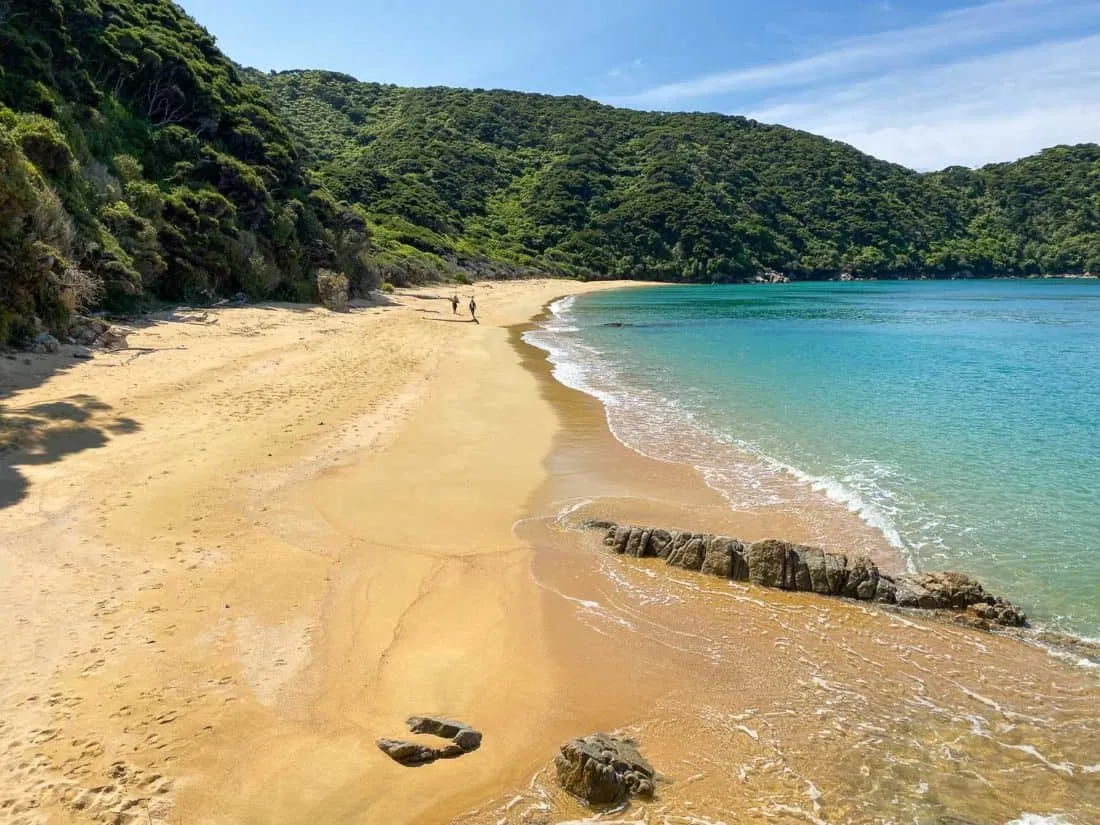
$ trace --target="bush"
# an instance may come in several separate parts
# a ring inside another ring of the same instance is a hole
[[[101,282],[88,272],[75,268],[68,268],[60,278],[61,300],[69,314],[86,312],[98,304],[103,292],[103,286]]]
[[[321,304],[332,311],[346,311],[348,304],[348,293],[349,285],[347,276],[323,269],[317,272],[317,286]]]
[[[453,279],[456,283],[466,285],[470,285],[471,281],[469,277],[463,272],[459,272],[454,275]]]
[[[391,294],[396,290],[393,284],[387,281],[382,283],[381,288],[382,291],[387,294]]]

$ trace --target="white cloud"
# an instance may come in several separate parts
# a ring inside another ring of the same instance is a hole
[[[944,13],[925,24],[842,41],[821,53],[801,59],[727,71],[678,82],[664,84],[612,102],[623,105],[653,107],[678,106],[684,102],[723,94],[809,85],[900,67],[919,59],[929,60],[965,48],[973,48],[1011,36],[1036,35],[1100,19],[1100,4],[1092,0],[1002,0]]]
[[[924,24],[843,41],[805,58],[738,69],[655,87],[627,98],[605,99],[607,103],[648,108],[722,108],[766,122],[780,123],[842,140],[878,157],[923,169],[1011,160],[1058,143],[1100,142],[1100,3],[1095,0],[1002,0],[938,15]]]
[[[642,58],[637,58],[628,63],[617,66],[608,71],[608,77],[619,80],[630,79],[645,66]]]
[[[943,65],[902,70],[853,84],[822,88],[790,98],[768,101],[748,115],[763,122],[778,122],[848,142],[875,156],[925,170],[956,164],[973,165],[1013,159],[1059,143],[1094,142],[1100,140],[1100,34],[1043,43]]]

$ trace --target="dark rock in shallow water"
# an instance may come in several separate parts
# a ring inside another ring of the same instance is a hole
[[[609,805],[621,802],[633,795],[646,796],[652,795],[654,789],[655,771],[640,753],[635,742],[598,733],[587,737],[572,740],[561,747],[555,763],[559,783],[568,792],[592,805]]]
[[[931,573],[907,574],[897,577],[899,590],[898,604],[909,606],[902,600],[901,591],[903,585],[911,592],[918,592],[918,598],[925,603],[916,606],[944,609],[964,610],[971,605],[988,602],[989,598],[980,584],[976,581],[962,574],[953,572],[935,572]]]
[[[600,519],[584,519],[579,525],[580,529],[589,530],[598,529],[602,529],[606,530],[615,527],[615,523],[608,520]]]
[[[868,600],[873,598],[877,588],[879,573],[876,566],[867,557],[856,557],[848,565],[845,583],[839,595],[856,599]]]
[[[718,536],[711,536],[706,543],[705,553],[700,572],[728,579],[741,580],[748,579],[748,567],[744,556],[746,548],[743,542],[736,539]]]
[[[672,547],[669,551],[666,560],[669,565],[680,567],[688,570],[697,571],[701,569],[705,554],[705,540],[709,537],[688,533],[684,533],[673,537]]]
[[[617,553],[638,557],[654,556],[665,559],[669,565],[766,587],[844,597],[912,608],[965,611],[970,623],[980,627],[989,625],[1026,626],[1026,614],[1002,598],[989,596],[978,582],[962,574],[952,572],[910,573],[892,577],[881,574],[874,563],[865,556],[852,557],[777,539],[758,541],[750,545],[731,537],[621,525],[600,521],[591,524],[608,530],[603,543]]]
[[[794,588],[794,571],[797,561],[795,550],[796,545],[778,540],[771,539],[753,543],[748,549],[745,556],[749,572],[748,580],[754,584],[765,587],[790,590]]]

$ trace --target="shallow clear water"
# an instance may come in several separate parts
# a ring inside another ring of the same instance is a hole
[[[816,488],[880,529],[917,569],[957,569],[976,575],[990,588],[1023,605],[1036,619],[1079,634],[1100,634],[1100,283],[1078,281],[967,281],[800,284],[768,286],[676,286],[603,292],[556,303],[552,321],[528,339],[550,351],[558,379],[602,398],[617,437],[648,455],[693,463],[737,507],[800,505],[794,490]]]

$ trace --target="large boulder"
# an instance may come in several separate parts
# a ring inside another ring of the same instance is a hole
[[[555,762],[558,780],[566,791],[592,805],[613,805],[624,801],[634,795],[649,796],[653,793],[656,774],[653,768],[641,754],[634,741],[598,733],[587,737],[575,739],[562,746]]]
[[[709,536],[706,542],[704,556],[700,572],[728,579],[739,580],[748,579],[749,571],[745,558],[745,544],[737,539],[719,536]]]
[[[746,552],[745,557],[749,572],[749,581],[759,586],[781,589],[793,589],[794,569],[797,563],[797,558],[794,552],[795,545],[788,542],[772,539],[752,543]]]
[[[846,580],[839,594],[852,599],[871,600],[875,595],[880,575],[878,569],[870,559],[861,556],[851,561],[848,566]]]
[[[707,536],[688,533],[681,533],[674,537],[666,561],[670,565],[693,571],[700,571],[705,556]]]
[[[989,598],[980,583],[961,573],[946,571],[940,572],[906,574],[896,578],[899,588],[898,603],[904,606],[913,606],[907,603],[914,598],[925,603],[914,606],[961,610],[975,604],[986,603]],[[902,601],[901,590],[903,586],[906,591],[906,601]]]
[[[650,534],[649,548],[649,555],[665,559],[667,559],[673,543],[674,538],[674,534],[669,531],[661,529],[653,529]]]

